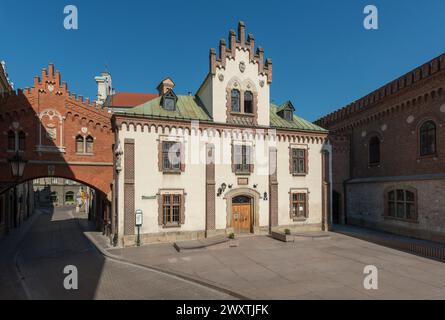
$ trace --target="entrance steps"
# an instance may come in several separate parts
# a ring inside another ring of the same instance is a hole
[[[209,250],[224,249],[238,246],[238,240],[230,239],[225,236],[218,236],[216,237],[208,238],[196,240],[188,241],[175,242],[173,245],[175,249],[179,252],[186,252],[202,250]]]
[[[286,234],[283,232],[272,232],[272,237],[275,239],[285,242],[297,242],[302,241],[323,240],[328,240],[332,237],[328,233],[320,231],[321,232],[315,231],[313,232],[294,232],[290,234]]]

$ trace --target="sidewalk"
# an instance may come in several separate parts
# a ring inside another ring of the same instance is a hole
[[[87,235],[104,254],[112,258],[148,267],[231,292],[241,298],[258,299],[445,299],[445,269],[443,263],[431,260],[337,233],[330,233],[331,241],[303,241],[291,243],[283,243],[266,236],[239,238],[239,247],[216,250],[206,250],[183,253],[178,253],[171,244],[153,244],[140,247],[118,248],[110,248],[100,233],[88,231]],[[364,268],[368,265],[375,265],[379,271],[379,290],[368,291],[363,288]]]
[[[445,245],[429,241],[411,238],[388,233],[386,232],[347,225],[335,225],[333,231],[356,238],[375,243],[381,245],[411,253],[424,257],[440,261],[445,262]]]
[[[30,216],[27,220],[23,221],[20,227],[12,230],[10,232],[4,239],[0,240],[0,286],[0,300],[9,299],[7,300],[27,299],[27,295],[21,284],[19,271],[16,267],[16,258],[15,253],[20,246],[24,237],[37,219],[41,214],[46,213],[45,209],[35,209],[34,214]]]

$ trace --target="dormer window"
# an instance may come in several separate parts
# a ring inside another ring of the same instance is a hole
[[[293,121],[293,114],[295,110],[295,109],[290,101],[289,101],[285,103],[278,109],[277,113],[280,117],[287,121]]]
[[[174,94],[172,90],[168,90],[162,97],[162,106],[165,110],[170,111],[175,111],[176,109],[176,104],[177,98],[175,94]]]
[[[235,89],[234,88],[231,92],[231,111],[234,112],[240,112],[240,94],[239,90]]]
[[[292,116],[293,114],[291,110],[284,110],[283,113],[283,118],[288,121],[292,121],[293,116]]]
[[[251,91],[247,91],[245,92],[244,93],[244,109],[245,113],[249,113],[249,114],[253,113],[253,96]]]

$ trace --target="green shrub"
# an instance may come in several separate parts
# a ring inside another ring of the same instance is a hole
[[[229,239],[235,239],[235,234],[234,233],[230,233],[229,235]]]
[[[285,229],[284,231],[286,235],[290,235],[291,234],[291,230],[289,229]]]

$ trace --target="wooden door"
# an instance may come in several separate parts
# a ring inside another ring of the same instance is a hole
[[[249,233],[251,230],[251,205],[249,204],[234,204],[232,207],[232,223],[233,227],[237,233]]]

